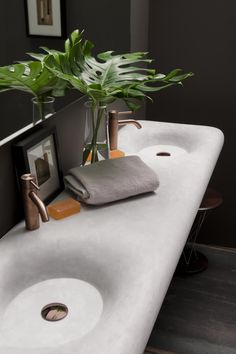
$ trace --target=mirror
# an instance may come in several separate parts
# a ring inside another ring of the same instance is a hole
[[[98,1],[88,0],[72,0],[65,1],[66,11],[66,28],[67,36],[76,28],[85,29],[85,37],[91,40],[95,44],[94,53],[111,50],[118,52],[129,52],[131,48],[137,50],[132,45],[139,37],[138,28],[141,34],[139,38],[143,38],[143,30],[147,27],[144,19],[142,18],[142,26],[135,25],[135,17],[140,20],[140,14],[144,13],[143,8],[148,6],[148,1],[144,0],[121,0],[118,2],[113,2],[111,7],[110,0],[102,0]],[[47,37],[32,37],[27,36],[26,9],[23,1],[13,0],[2,3],[1,10],[2,17],[0,23],[0,44],[3,49],[0,58],[0,66],[4,66],[19,61],[30,59],[25,53],[30,52],[38,52],[40,46],[62,50],[64,45],[64,39]],[[31,95],[20,91],[8,91],[0,93],[0,145],[2,145],[20,133],[32,127],[32,109]],[[64,97],[56,98],[55,103],[56,112],[82,95],[77,90],[71,90]],[[135,39],[132,40],[132,31],[130,31],[131,24],[135,29]],[[132,9],[135,9],[135,13],[131,16]],[[138,48],[138,50],[146,50],[146,48]]]

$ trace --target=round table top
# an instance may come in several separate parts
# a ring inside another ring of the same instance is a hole
[[[201,204],[199,208],[199,211],[203,211],[210,210],[216,208],[222,204],[223,200],[223,198],[221,194],[217,191],[211,188],[207,188],[207,189],[203,198]]]

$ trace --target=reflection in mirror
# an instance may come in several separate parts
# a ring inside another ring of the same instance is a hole
[[[131,22],[131,11],[133,7],[129,6],[134,0],[122,0],[113,3],[111,8],[109,0],[101,0],[98,2],[90,0],[71,0],[66,2],[66,15],[67,35],[77,28],[85,30],[86,37],[96,44],[94,51],[95,54],[102,51],[113,50],[119,53],[130,52],[132,38],[130,38],[130,27],[134,25],[134,19],[136,15],[138,20],[138,13],[144,13],[144,11],[138,11],[143,7],[147,7],[148,2],[145,0],[135,0],[135,13]],[[41,37],[28,37],[27,32],[26,15],[23,1],[13,0],[1,3],[1,13],[5,15],[1,17],[0,26],[0,44],[3,50],[0,57],[0,66],[6,66],[21,61],[29,60],[29,58],[25,53],[39,51],[39,47],[43,46],[59,50],[63,50],[64,44],[64,39],[59,38]],[[0,146],[33,126],[33,114],[32,95],[25,92],[15,91],[6,91],[0,93]],[[70,90],[65,96],[56,98],[55,103],[55,110],[56,112],[75,100],[81,96],[76,90]],[[147,19],[142,18],[142,22],[136,32],[136,39],[144,37],[138,34],[143,34],[146,27]],[[147,50],[141,45],[140,47],[132,48],[132,50]],[[122,26],[114,26],[114,23],[119,24],[122,18]]]

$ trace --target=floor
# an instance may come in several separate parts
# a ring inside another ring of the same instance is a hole
[[[147,353],[186,354],[236,354],[236,250],[222,249],[200,245],[199,244],[198,249],[207,256],[209,263],[208,269],[201,273],[185,277],[178,276],[174,276],[150,338],[147,346],[156,348],[156,351],[147,350]]]

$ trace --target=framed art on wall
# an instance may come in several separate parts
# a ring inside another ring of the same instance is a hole
[[[20,183],[20,176],[26,173],[30,173],[36,177],[36,181],[40,189],[38,194],[42,200],[46,203],[50,202],[63,188],[62,178],[58,154],[58,147],[55,127],[49,128],[43,128],[22,140],[13,146],[14,159],[19,183]]]
[[[26,15],[27,35],[30,36],[34,36],[39,37],[44,36],[58,38],[65,38],[66,34],[65,11],[65,0],[25,0],[25,11]]]

